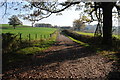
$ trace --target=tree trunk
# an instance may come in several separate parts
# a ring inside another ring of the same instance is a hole
[[[34,23],[36,22],[32,22],[32,27],[34,27]]]
[[[112,44],[112,13],[113,3],[111,2],[104,2],[102,3],[103,7],[103,39],[102,44],[105,45],[111,46]]]
[[[32,22],[32,26],[33,28],[33,24]]]

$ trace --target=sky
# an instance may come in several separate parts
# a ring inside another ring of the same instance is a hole
[[[76,11],[75,12],[75,7],[70,8],[72,9],[68,9],[62,12],[61,11],[62,15],[51,14],[53,15],[49,16],[51,17],[45,18],[35,23],[48,23],[53,25],[54,27],[54,25],[61,26],[73,26],[73,22],[74,20],[79,18],[80,17],[80,13],[81,11],[80,10]],[[9,18],[13,15],[16,15],[20,13],[19,11],[9,10],[8,8],[7,13],[7,15],[3,16],[5,17],[2,17],[5,11],[4,7],[2,8],[0,8],[0,12],[2,12],[2,14],[0,14],[0,18],[2,18],[2,22],[0,22],[0,24],[7,24],[9,20],[7,19]],[[29,21],[20,19],[23,23],[25,25],[31,25],[31,22]]]
[[[71,7],[73,8],[70,10],[66,10],[62,12],[62,15],[57,15],[56,17],[56,14],[53,14],[49,17],[41,20],[35,23],[48,23],[53,25],[54,27],[54,25],[61,26],[73,26],[73,22],[74,20],[79,18],[80,17],[80,13],[81,11],[80,10],[76,11],[75,12],[75,7]],[[0,21],[0,24],[7,24],[9,20],[7,19],[11,17],[11,15],[15,15],[21,13],[19,11],[9,10],[8,8],[7,13],[8,11],[7,15],[6,15],[3,17],[2,17],[4,13],[5,10],[4,7],[2,8],[0,8],[0,12],[2,12],[2,14],[0,14],[0,18],[2,18],[2,21]],[[25,25],[31,25],[31,22],[29,21],[20,19],[23,23]],[[94,22],[89,25],[94,25],[98,23],[96,22]],[[115,23],[115,21],[118,21],[114,19],[113,21],[114,21],[114,25],[118,24],[119,23]]]
[[[53,25],[64,26],[72,26],[72,24],[74,20],[79,18],[80,11],[79,13],[79,11],[75,11],[74,9],[70,10],[66,10],[62,12],[62,15],[60,15],[52,14],[50,17],[46,18],[43,19],[38,22],[35,23],[48,23]],[[29,23],[30,22],[26,23],[29,24]]]

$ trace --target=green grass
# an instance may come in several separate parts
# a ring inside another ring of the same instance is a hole
[[[94,36],[94,33],[88,33],[76,31],[75,32],[82,35]],[[120,39],[120,36],[116,35],[113,35],[113,37],[115,37],[119,39]]]
[[[18,50],[16,53],[23,54],[35,54],[43,51],[50,47],[50,46],[56,42],[57,33],[53,35],[50,39],[46,40],[41,40],[43,41],[39,40],[31,41],[30,43],[30,47],[26,47]]]
[[[84,35],[94,36],[94,33],[88,33],[75,31],[75,32],[79,34]]]
[[[5,28],[12,27],[13,29],[13,26],[8,24],[0,24],[0,27],[7,27]],[[15,27],[30,27],[32,26],[24,25],[18,25]]]
[[[113,35],[113,37],[115,37],[119,39],[120,39],[120,34],[119,36],[117,35]]]
[[[28,39],[28,35],[30,34],[30,38],[33,40],[43,38],[47,38],[51,36],[48,36],[56,30],[55,28],[51,28],[39,27],[23,27],[25,26],[20,27],[16,27],[16,29],[13,29],[13,27],[7,27],[9,26],[5,27],[6,25],[5,23],[4,26],[2,30],[2,33],[14,33],[15,34],[22,33],[22,39]],[[37,39],[36,37],[37,34]]]
[[[35,47],[29,47],[22,49],[16,52],[18,54],[33,54],[41,52],[43,50],[45,50],[45,48]]]
[[[68,38],[77,43],[78,43],[83,46],[87,46],[86,47],[90,45],[88,44],[83,42],[75,39],[69,36],[67,36]]]

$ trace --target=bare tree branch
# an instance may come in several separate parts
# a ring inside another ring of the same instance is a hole
[[[53,9],[53,11],[49,9],[40,7],[38,6],[39,4],[38,2],[36,6],[36,2],[31,4],[33,5],[33,6],[42,10],[43,10],[53,13],[58,13],[63,11],[69,7],[76,4],[79,4],[81,2],[69,2],[69,4],[68,4],[63,8],[59,10],[55,10],[55,12]]]
[[[7,12],[7,0],[4,0],[3,5],[2,3],[1,7],[4,6],[5,6],[5,10],[3,16],[2,17],[3,19]]]

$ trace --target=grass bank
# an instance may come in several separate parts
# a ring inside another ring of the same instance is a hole
[[[75,42],[79,44],[84,47],[85,47],[89,50],[91,50],[97,54],[103,55],[104,56],[110,59],[110,60],[114,60],[119,62],[120,60],[120,52],[119,54],[120,50],[120,46],[115,46],[114,44],[114,47],[110,47],[103,45],[102,45],[99,43],[101,39],[96,40],[98,39],[97,38],[93,38],[92,34],[89,35],[88,33],[84,34],[86,33],[82,33],[80,34],[79,32],[79,34],[75,32],[69,31],[63,31],[67,36],[68,37]],[[120,42],[119,40],[118,42]]]
[[[94,37],[94,33],[89,33],[77,31],[73,31],[75,32],[82,35],[86,35]],[[120,35],[114,35],[113,33],[113,37],[120,39]]]

